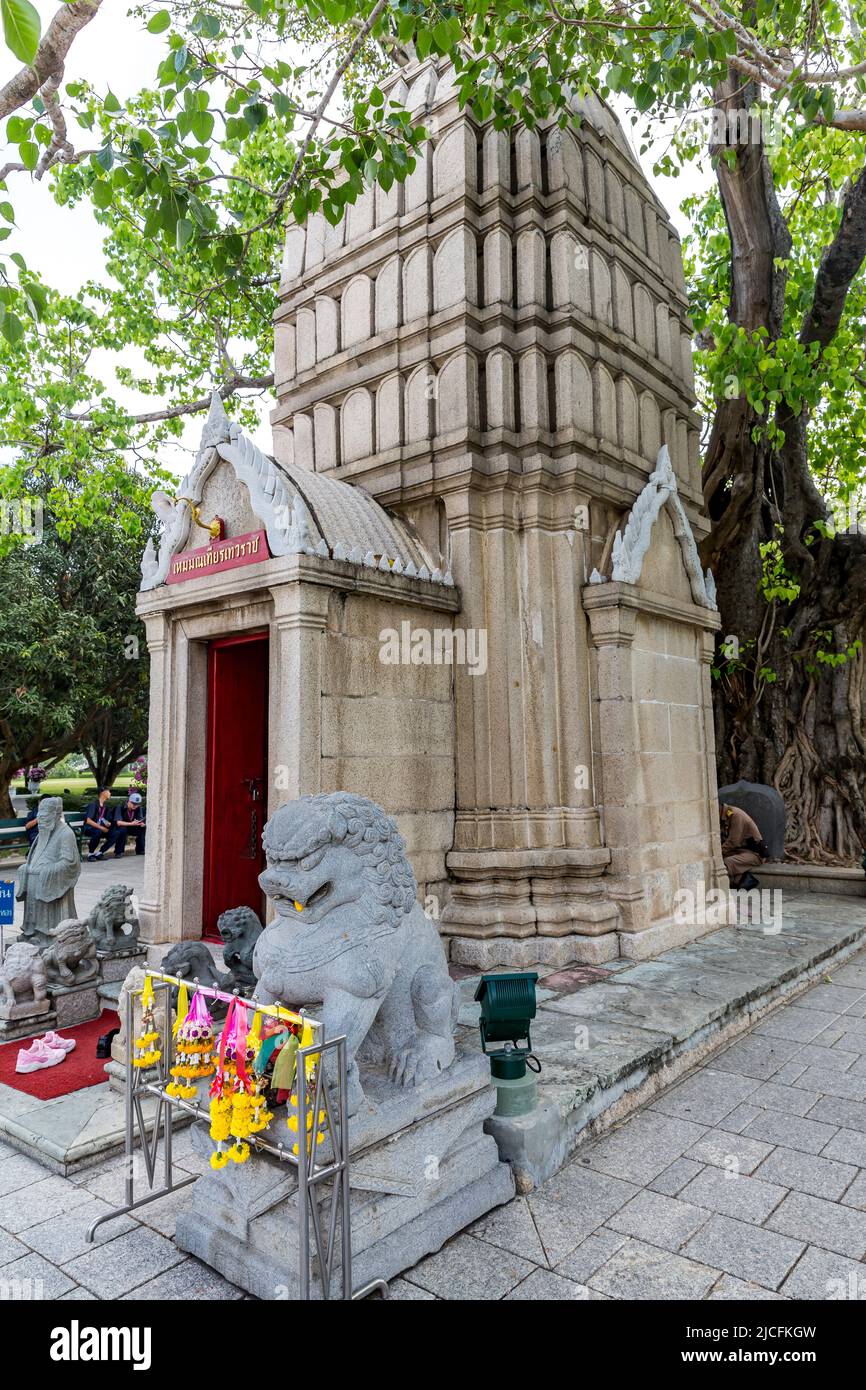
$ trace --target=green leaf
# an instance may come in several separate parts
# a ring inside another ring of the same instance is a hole
[[[13,223],[15,218],[13,205],[9,201],[0,202],[0,215],[8,222]]]
[[[176,244],[178,251],[182,250],[192,237],[194,232],[194,226],[192,220],[185,218],[180,218],[176,225]]]
[[[205,144],[210,140],[214,127],[214,117],[210,112],[202,111],[194,114],[189,125],[192,132],[200,144]]]
[[[255,130],[263,124],[267,118],[268,113],[266,104],[259,102],[253,102],[244,107],[244,116],[251,130]]]
[[[38,12],[28,0],[0,0],[4,34],[6,44],[16,58],[29,65],[33,61],[38,48],[41,29],[41,22]]]
[[[32,282],[23,285],[23,291],[31,317],[37,322],[41,321],[44,317],[47,306],[48,296],[46,289],[41,285]]]
[[[4,316],[0,330],[9,343],[13,345],[19,341],[24,334],[24,325],[20,319],[15,315],[7,312]]]
[[[170,12],[167,10],[161,10],[154,14],[146,26],[149,33],[156,34],[163,32],[169,27],[171,20]]]
[[[7,123],[7,138],[12,143],[18,143],[28,136],[33,124],[32,119],[26,119],[19,116],[12,116]]]
[[[24,141],[18,146],[21,160],[27,170],[31,171],[35,169],[39,158],[39,147],[33,141]]]
[[[92,187],[91,193],[92,199],[97,208],[104,209],[111,205],[113,196],[111,186],[107,181],[97,180]]]

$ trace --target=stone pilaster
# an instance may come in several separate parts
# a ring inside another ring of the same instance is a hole
[[[460,626],[486,633],[488,666],[482,677],[462,667],[455,670],[457,808],[454,846],[446,861],[454,883],[441,922],[454,959],[493,964],[516,962],[528,952],[557,964],[568,959],[608,959],[615,946],[616,908],[604,895],[600,878],[609,863],[593,794],[588,669],[585,622],[575,601],[585,560],[582,537],[570,528],[575,503],[570,488],[557,494],[522,488],[515,477],[484,491],[463,478],[446,493],[452,569],[463,599]],[[505,937],[483,951],[472,942],[490,942]],[[508,946],[507,940],[528,942],[524,948]],[[604,943],[575,940],[608,936]]]
[[[268,816],[290,799],[321,792],[321,738],[322,636],[326,628],[330,590],[327,586],[298,582],[272,586],[273,612],[270,624],[270,660],[271,668],[269,758],[272,779],[268,795]]]
[[[170,641],[171,624],[166,612],[159,610],[143,616],[150,663],[150,686],[152,693],[149,710],[148,745],[147,835],[143,886],[138,908],[142,940],[152,942],[168,939],[163,933],[166,916],[166,886],[170,855],[170,829],[167,822],[167,777],[172,703],[174,695],[171,678]]]

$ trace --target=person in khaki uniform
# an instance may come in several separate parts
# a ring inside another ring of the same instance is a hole
[[[752,889],[759,885],[751,871],[759,866],[768,855],[768,848],[755,821],[739,808],[720,802],[720,828],[722,855],[732,888]]]

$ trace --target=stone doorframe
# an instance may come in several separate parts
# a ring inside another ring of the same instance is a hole
[[[270,634],[267,816],[286,801],[322,790],[321,743],[322,637],[328,625],[329,603],[335,592],[363,595],[390,604],[412,605],[429,620],[439,613],[447,624],[461,605],[456,588],[313,555],[301,554],[270,559],[257,567],[254,581],[248,569],[232,570],[169,589],[162,587],[140,594],[137,612],[145,625],[151,662],[151,692],[148,767],[148,849],[139,912],[143,939],[150,944],[201,939],[207,692],[207,644],[214,639],[262,629]]]

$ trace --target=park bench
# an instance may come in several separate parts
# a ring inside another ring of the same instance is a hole
[[[29,813],[28,816],[0,819],[0,851],[9,848],[23,848],[25,852],[29,849],[29,843],[25,827],[27,820],[31,818]],[[67,824],[75,831],[80,853],[84,853],[84,817],[83,812],[64,812],[64,818]]]

